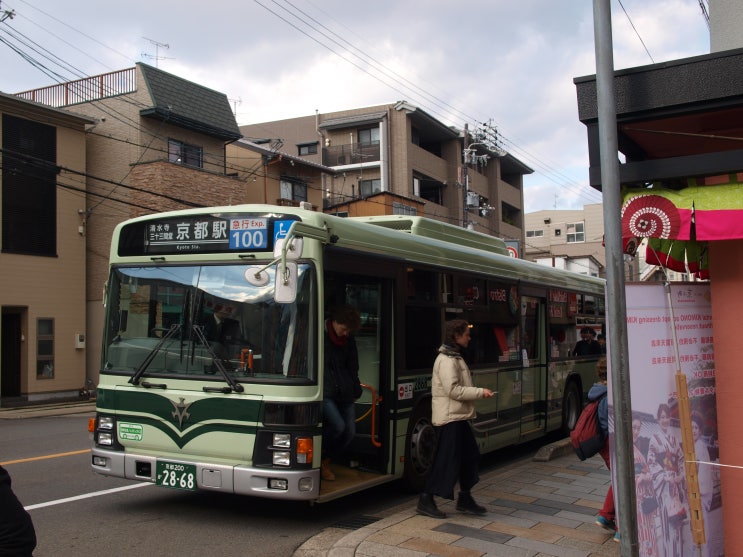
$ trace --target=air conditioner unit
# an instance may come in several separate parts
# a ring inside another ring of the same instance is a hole
[[[312,203],[304,201],[301,201],[299,204],[299,208],[303,209],[304,210],[312,210]]]

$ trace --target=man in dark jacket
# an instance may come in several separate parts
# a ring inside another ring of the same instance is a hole
[[[595,331],[589,327],[583,327],[580,332],[581,340],[577,342],[574,348],[573,352],[573,356],[602,355],[601,345],[594,339]]]
[[[358,374],[359,367],[357,346],[354,338],[350,335],[359,329],[361,322],[358,310],[351,306],[342,306],[333,310],[330,318],[326,322],[324,395],[323,406],[323,435],[321,476],[323,480],[335,481],[335,475],[330,468],[331,459],[341,454],[351,442],[355,434],[355,400],[361,396],[362,391]]]
[[[36,539],[35,530],[31,518],[12,490],[10,474],[0,465],[0,556],[26,557],[31,556],[36,546]]]

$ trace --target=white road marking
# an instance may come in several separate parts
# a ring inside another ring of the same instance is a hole
[[[26,511],[53,506],[66,503],[80,500],[109,494],[133,489],[155,485],[150,483],[140,483],[131,485],[85,494],[67,498],[31,505],[24,507]]]

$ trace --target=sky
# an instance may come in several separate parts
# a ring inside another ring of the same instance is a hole
[[[215,0],[207,2],[157,0],[116,2],[88,0],[0,0],[0,92],[14,93],[131,67],[140,61],[225,94],[234,109],[238,126],[407,100],[448,125],[472,130],[485,123],[497,128],[502,147],[535,171],[524,179],[525,212],[558,209],[579,209],[588,204],[601,202],[601,194],[588,186],[588,151],[585,126],[579,122],[574,78],[596,74],[593,5],[590,0],[379,0],[364,3],[352,0]],[[709,29],[698,0],[611,0],[614,69],[619,70],[709,53]]]

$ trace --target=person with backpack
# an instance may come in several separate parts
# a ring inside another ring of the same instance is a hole
[[[611,470],[609,444],[607,381],[607,357],[602,357],[597,361],[596,370],[598,380],[591,388],[588,393],[588,403],[598,400],[598,421],[605,438],[604,444],[599,452],[609,470]],[[617,526],[612,484],[610,484],[602,507],[596,519],[595,523],[603,528],[614,532],[614,541],[619,542],[619,530]]]

